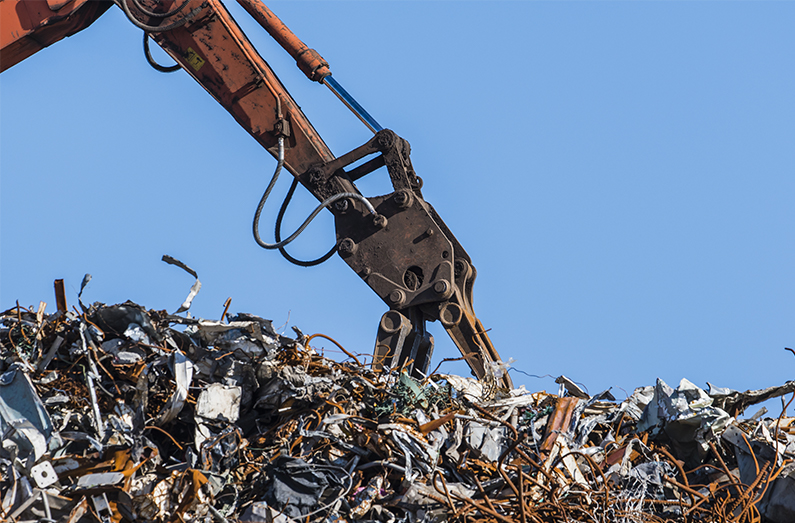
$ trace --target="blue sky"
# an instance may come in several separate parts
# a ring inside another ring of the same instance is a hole
[[[682,378],[739,389],[777,385],[792,377],[795,361],[783,348],[795,346],[795,47],[794,2],[269,2],[269,6],[308,44],[328,59],[335,77],[383,124],[411,142],[413,165],[425,181],[423,192],[470,254],[478,271],[474,307],[502,356],[527,373],[569,376],[595,392],[612,386],[617,396],[660,377],[673,385]],[[319,268],[301,269],[255,246],[249,220],[276,163],[186,73],[160,74],[145,64],[140,33],[115,6],[88,29],[37,54],[0,75],[0,308],[49,302],[54,310],[52,280],[64,277],[72,304],[84,273],[94,274],[83,301],[121,302],[129,299],[151,308],[177,310],[193,278],[159,259],[166,253],[196,269],[203,284],[190,313],[218,319],[229,296],[232,308],[334,337],[350,351],[370,354],[384,305],[337,256]],[[365,142],[371,134],[324,88],[305,79],[292,61],[233,1],[230,10],[338,156]],[[324,253],[333,241],[333,220],[326,214],[291,249],[297,257]],[[286,226],[297,226],[315,203],[305,192],[297,196]],[[389,192],[387,174],[377,173],[358,184],[367,196]],[[435,324],[436,361],[458,355],[442,328]],[[284,177],[262,222],[267,233],[290,177]],[[514,375],[531,390],[557,390],[551,380]],[[466,374],[466,368],[449,363],[443,370]]]

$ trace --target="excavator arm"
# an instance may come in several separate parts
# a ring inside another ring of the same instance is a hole
[[[82,30],[89,26],[112,6],[112,2],[100,2],[85,0],[32,0],[28,1],[0,1],[0,72],[5,70],[42,49]]]
[[[327,63],[316,51],[308,48],[259,0],[238,1],[292,56],[309,79],[325,84],[375,133],[372,139],[349,153],[335,157],[264,59],[256,51],[220,0],[123,0],[101,2],[81,0],[0,0],[2,71],[43,48],[87,27],[116,2],[128,19],[165,50],[189,74],[234,117],[236,121],[334,215],[338,254],[391,309],[380,320],[374,356],[374,368],[408,367],[418,377],[428,372],[434,341],[424,328],[427,321],[440,321],[478,378],[509,388],[513,385],[507,373],[495,376],[493,363],[501,360],[472,308],[472,290],[476,273],[469,256],[421,193],[422,181],[411,166],[409,142],[381,126],[333,79]],[[355,186],[356,180],[384,166],[395,190],[384,196],[364,198]]]

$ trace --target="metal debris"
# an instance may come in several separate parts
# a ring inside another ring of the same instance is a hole
[[[660,380],[619,403],[607,390],[595,396],[562,375],[558,394],[494,389],[469,378],[436,373],[419,382],[401,369],[374,371],[354,355],[341,363],[324,357],[310,345],[315,336],[279,336],[267,320],[245,313],[208,321],[149,310],[129,302],[118,305],[92,304],[79,314],[62,309],[51,315],[17,306],[0,314],[0,517],[5,521],[112,522],[430,522],[453,521],[518,523],[597,522],[688,522],[785,523],[795,518],[795,418],[786,416],[738,418],[749,405],[795,391],[793,383],[744,393],[710,385],[706,391],[684,379],[675,390]]]
[[[176,314],[187,311],[190,307],[193,300],[201,288],[201,283],[196,272],[188,266],[179,260],[167,255],[163,255],[161,260],[167,263],[179,267],[195,278],[195,281],[190,290],[188,295],[182,304],[175,313]],[[90,275],[86,275],[90,279]]]

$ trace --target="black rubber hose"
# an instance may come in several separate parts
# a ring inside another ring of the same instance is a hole
[[[327,198],[319,204],[293,234],[286,239],[272,244],[264,242],[259,233],[259,222],[262,211],[266,202],[278,179],[284,163],[284,137],[279,135],[278,140],[277,167],[257,207],[252,225],[252,230],[254,238],[258,245],[265,249],[271,250],[275,250],[294,241],[307,227],[323,209],[342,199],[351,198],[361,201],[371,215],[377,215],[376,210],[368,200],[360,194],[348,192],[338,193]]]
[[[129,9],[128,0],[120,0],[121,4],[126,16],[134,25],[147,32],[152,32],[152,33],[168,31],[179,27],[185,24],[190,19],[194,17],[197,13],[201,11],[202,7],[200,6],[195,9],[183,17],[173,23],[162,26],[151,26],[143,23],[136,19],[135,17]]]
[[[148,16],[154,18],[164,18],[175,15],[184,9],[188,4],[190,0],[187,0],[179,6],[168,12],[164,13],[157,13],[149,10],[138,0],[132,0],[136,7]]]
[[[298,266],[305,267],[309,267],[318,265],[326,261],[336,252],[337,248],[335,243],[327,253],[317,259],[308,261],[296,259],[288,253],[284,247],[279,247],[279,251],[286,260]],[[275,241],[281,242],[281,227],[284,216],[298,184],[298,180],[294,178],[292,183],[278,213],[275,225]]]
[[[157,63],[152,56],[150,52],[149,42],[149,38],[148,33],[144,32],[143,35],[143,45],[146,58],[148,63],[155,69],[160,72],[167,73],[174,72],[182,68],[180,64],[176,64],[171,66],[164,66]]]

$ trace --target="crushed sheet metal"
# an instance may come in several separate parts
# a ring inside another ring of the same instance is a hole
[[[618,403],[608,390],[591,397],[570,378],[560,379],[563,391],[487,391],[473,379],[440,373],[418,381],[399,371],[376,371],[353,362],[336,362],[323,357],[298,330],[294,339],[277,334],[269,321],[250,314],[229,315],[229,323],[180,317],[128,303],[117,305],[91,304],[82,315],[62,311],[53,314],[16,307],[0,315],[0,420],[4,424],[0,454],[0,518],[13,521],[106,522],[325,522],[369,521],[414,523],[465,520],[471,523],[563,523],[583,521],[706,523],[790,523],[795,511],[795,417],[739,416],[739,410],[761,398],[790,393],[790,384],[745,393],[711,386],[707,391],[684,379],[675,389],[662,382],[636,389],[628,399]]]
[[[37,394],[28,376],[24,373],[22,365],[14,362],[0,377],[0,431],[4,443],[7,438],[13,440],[25,450],[32,450],[36,461],[42,457],[47,451],[47,442],[53,430],[52,423],[43,403]]]
[[[187,311],[190,307],[193,300],[201,288],[201,283],[196,272],[181,261],[168,255],[163,255],[161,260],[167,263],[181,268],[194,277],[195,281],[190,290],[188,295],[180,307],[174,312],[177,314]]]
[[[194,368],[193,362],[187,359],[181,351],[177,350],[172,353],[172,363],[173,371],[176,387],[174,391],[167,401],[163,409],[159,414],[155,422],[158,426],[162,426],[172,420],[181,412],[188,394],[188,389],[191,384]]]

